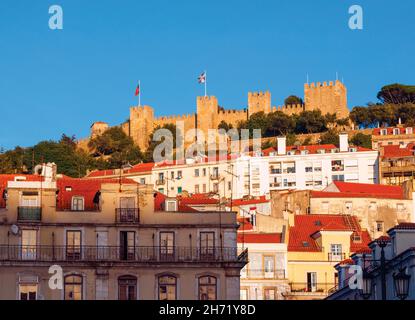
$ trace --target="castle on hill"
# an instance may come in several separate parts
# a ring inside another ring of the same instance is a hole
[[[271,94],[269,91],[265,92],[248,92],[248,108],[240,110],[224,110],[220,108],[216,96],[201,96],[197,97],[196,108],[196,113],[176,116],[167,116],[155,117],[153,108],[147,105],[131,107],[129,119],[124,123],[120,125],[124,132],[143,150],[147,149],[149,138],[155,127],[167,124],[176,124],[177,121],[183,121],[185,131],[196,128],[202,130],[206,136],[209,129],[217,129],[221,121],[231,124],[235,127],[239,121],[246,121],[253,113],[262,112],[266,114],[271,112],[280,111],[288,115],[297,114],[305,110],[320,110],[322,114],[331,113],[336,113],[338,118],[343,118],[348,116],[349,112],[347,106],[347,90],[344,84],[338,80],[329,82],[304,84],[304,104],[279,106],[277,107],[271,105]],[[101,134],[110,127],[106,122],[94,122],[91,126],[91,138]]]

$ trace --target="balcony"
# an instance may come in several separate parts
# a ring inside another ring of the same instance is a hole
[[[29,207],[19,206],[18,209],[18,221],[28,221],[37,222],[41,221],[41,207]]]
[[[140,209],[138,208],[116,208],[116,223],[139,224],[139,217]]]
[[[271,169],[270,172],[272,174],[281,174],[282,173],[281,169]]]
[[[321,296],[321,298],[327,296],[329,292],[335,285],[334,283],[299,283],[291,282],[293,283],[289,283],[290,289],[291,292],[287,295],[304,296]]]
[[[165,183],[165,179],[160,179],[156,180],[156,185],[164,185]]]
[[[219,180],[220,177],[219,174],[211,174],[210,177],[211,180]]]
[[[269,271],[261,269],[249,269],[247,273],[245,273],[243,275],[241,271],[241,279],[249,280],[253,279],[258,280],[282,280],[286,279],[286,271],[283,269],[277,269],[273,271]]]
[[[344,253],[328,253],[328,260],[331,261],[341,261],[345,259],[346,259],[346,254]]]
[[[45,246],[41,245],[37,246],[26,246],[0,245],[0,262],[24,262],[28,261],[33,262],[62,262],[92,263],[90,262],[103,263],[107,262],[116,263],[135,263],[139,264],[158,263],[242,263],[244,266],[248,261],[248,257],[247,250],[238,255],[236,248],[215,248],[215,250],[207,254],[205,249],[186,247],[164,247],[152,246],[148,247],[138,246],[125,247],[115,246]]]

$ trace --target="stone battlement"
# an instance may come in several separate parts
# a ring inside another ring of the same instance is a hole
[[[347,90],[343,83],[336,81],[309,83],[304,84],[304,104],[286,105],[276,107],[271,105],[271,93],[268,91],[248,92],[248,108],[237,110],[219,108],[218,101],[215,96],[198,96],[196,100],[196,113],[192,114],[173,115],[154,117],[154,109],[150,106],[134,106],[130,108],[130,115],[129,120],[122,125],[124,132],[133,138],[134,142],[139,146],[141,150],[146,150],[149,138],[155,127],[177,122],[178,121],[183,121],[185,131],[196,128],[200,129],[206,134],[209,129],[217,129],[220,122],[224,121],[236,127],[238,122],[247,120],[253,114],[259,112],[263,112],[267,114],[271,112],[280,111],[288,115],[297,114],[305,110],[320,110],[323,114],[330,113],[336,113],[339,118],[344,117],[348,115],[347,102]],[[108,124],[101,122],[95,122],[91,127],[91,137],[100,134],[109,128]]]

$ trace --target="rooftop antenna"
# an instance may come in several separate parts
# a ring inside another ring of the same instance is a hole
[[[336,70],[336,81],[338,81],[338,72]]]
[[[307,72],[306,77],[307,84],[309,84],[309,75]]]

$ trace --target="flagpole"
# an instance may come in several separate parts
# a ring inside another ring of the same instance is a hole
[[[207,72],[205,69],[205,98],[207,95]]]
[[[141,84],[140,79],[138,83],[139,83],[139,87],[138,102],[139,106],[141,106]]]

